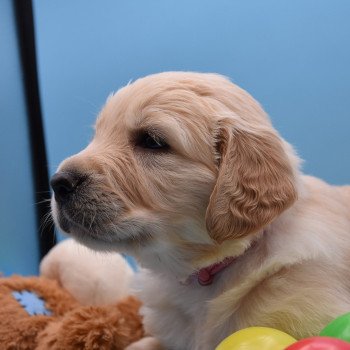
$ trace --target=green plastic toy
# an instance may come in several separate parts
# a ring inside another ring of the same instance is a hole
[[[350,313],[347,313],[335,319],[330,323],[320,332],[320,336],[326,336],[341,339],[345,341],[350,342]]]

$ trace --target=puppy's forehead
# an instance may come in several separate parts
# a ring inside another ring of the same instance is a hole
[[[113,125],[124,126],[128,128],[137,128],[139,124],[150,118],[156,119],[162,117],[172,118],[176,121],[175,126],[181,122],[183,127],[195,127],[200,132],[208,132],[218,120],[218,115],[224,118],[227,113],[232,117],[248,123],[263,123],[271,127],[269,119],[259,104],[245,91],[222,76],[216,74],[206,73],[178,72],[165,72],[142,78],[121,89],[109,99],[98,120],[97,127],[106,123],[108,129]]]
[[[211,132],[213,122],[211,116],[216,113],[211,106],[201,94],[209,93],[209,83],[205,74],[185,73],[165,73],[147,77],[138,80],[132,84],[126,86],[113,95],[109,97],[97,121],[96,129],[108,129],[109,133],[112,129],[122,129],[126,132],[138,129],[158,129],[165,133],[169,130],[181,134],[189,131],[194,138],[198,133],[203,135]]]

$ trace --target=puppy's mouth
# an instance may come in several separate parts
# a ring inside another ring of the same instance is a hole
[[[136,246],[145,246],[152,238],[151,231],[147,224],[143,224],[135,218],[130,218],[120,219],[116,222],[103,223],[97,219],[99,213],[95,214],[96,218],[92,221],[78,221],[73,219],[80,216],[76,214],[72,215],[63,208],[55,208],[53,211],[53,216],[56,223],[64,232],[72,236],[82,243],[94,249],[101,250],[110,250],[127,249]]]
[[[58,214],[56,220],[61,230],[68,234],[73,235],[80,235],[78,234],[87,235],[88,235],[92,237],[98,236],[97,235],[92,228],[92,224],[91,227],[87,227],[80,223],[76,222],[72,219],[71,219],[69,215],[65,214],[64,210],[60,210]]]

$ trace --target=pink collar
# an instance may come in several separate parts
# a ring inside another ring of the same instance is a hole
[[[192,282],[195,277],[199,284],[203,286],[211,285],[213,283],[215,275],[222,271],[236,261],[241,255],[233,257],[227,257],[222,261],[201,269],[197,272],[188,277],[186,281],[182,282],[182,284],[187,285]],[[244,253],[253,247],[255,247],[257,243],[256,239],[249,246]],[[261,233],[263,234],[266,232],[264,231]]]
[[[224,269],[230,265],[235,261],[237,257],[227,257],[222,261],[201,269],[196,273],[197,279],[199,284],[203,286],[211,285],[213,281],[216,274],[217,274]]]

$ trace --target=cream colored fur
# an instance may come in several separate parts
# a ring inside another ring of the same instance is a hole
[[[86,149],[62,163],[58,171],[83,173],[87,178],[77,191],[75,201],[61,208],[53,199],[53,214],[57,223],[83,243],[95,249],[124,252],[134,255],[144,269],[139,275],[137,285],[144,304],[143,311],[146,329],[158,340],[147,338],[127,349],[213,350],[220,341],[234,331],[249,326],[267,326],[280,329],[298,338],[316,334],[331,319],[350,310],[350,187],[335,187],[315,178],[302,175],[299,169],[299,160],[292,147],[282,139],[259,104],[246,92],[222,77],[214,74],[168,72],[143,78],[123,88],[109,98],[97,121],[95,137]],[[213,285],[201,286],[194,280],[188,284],[189,277],[201,268],[220,261],[229,256],[238,256],[236,262],[216,276]],[[142,148],[136,141],[139,134],[145,131],[166,141],[170,148],[160,152]]]
[[[40,266],[40,272],[41,276],[57,281],[63,287],[81,304],[86,305],[103,305],[115,303],[130,295],[131,282],[134,274],[131,268],[120,254],[112,253],[103,254],[92,250],[71,239],[66,239],[55,246],[42,260]]]

